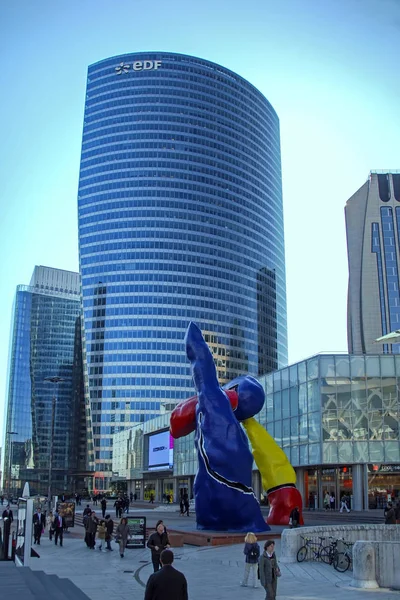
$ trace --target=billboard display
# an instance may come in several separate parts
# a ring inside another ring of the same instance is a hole
[[[129,536],[127,544],[127,548],[144,548],[146,544],[146,517],[127,517],[127,520],[129,528]]]
[[[75,502],[58,502],[57,505],[57,511],[61,517],[64,517],[65,519],[66,528],[74,527],[75,517]]]
[[[173,469],[173,457],[174,439],[170,434],[169,430],[158,433],[149,436],[148,467],[149,470],[158,470]]]

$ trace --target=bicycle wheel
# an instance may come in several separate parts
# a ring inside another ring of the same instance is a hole
[[[325,563],[326,564],[332,564],[333,558],[330,546],[325,546],[327,547],[322,548],[319,556],[320,556],[321,561]]]
[[[350,560],[349,556],[345,553],[340,552],[342,553],[337,553],[334,558],[333,563],[334,568],[339,572],[344,572],[348,570],[350,566]]]
[[[303,546],[298,550],[297,555],[297,561],[299,562],[303,562],[307,557],[308,549],[306,546]]]

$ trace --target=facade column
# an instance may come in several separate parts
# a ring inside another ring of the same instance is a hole
[[[178,494],[178,480],[175,476],[173,479],[173,502],[175,502],[175,503],[179,501]]]
[[[155,484],[155,499],[157,502],[161,502],[162,500],[162,480],[158,479],[156,479]]]
[[[142,480],[140,480],[140,484],[139,499],[143,501],[144,499],[144,481]],[[137,490],[134,490],[134,494],[135,492]]]
[[[352,509],[356,511],[362,511],[364,507],[364,481],[362,465],[358,464],[352,466],[352,488],[353,500]]]
[[[323,501],[323,496],[322,475],[322,469],[320,468],[318,469],[317,470],[317,479],[318,499],[318,503],[317,507],[318,509],[322,509],[324,508]]]
[[[305,507],[308,501],[309,500],[304,497],[305,493],[304,480],[305,469],[301,467],[295,469],[296,473],[296,486],[301,495],[302,499],[302,506]]]

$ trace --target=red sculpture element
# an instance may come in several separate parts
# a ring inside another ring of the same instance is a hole
[[[302,510],[302,498],[298,489],[293,486],[283,486],[267,493],[270,506],[269,515],[267,519],[268,524],[288,526],[291,511],[296,507],[299,509],[300,517],[299,525],[304,525],[304,522]]]
[[[176,439],[183,437],[196,430],[196,409],[198,400],[196,395],[179,403],[172,412],[170,420],[170,432],[173,438]],[[233,412],[238,407],[238,396],[236,390],[224,390],[229,399]]]

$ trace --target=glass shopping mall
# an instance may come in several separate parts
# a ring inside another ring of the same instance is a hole
[[[297,485],[302,494],[305,507],[322,508],[325,492],[335,497],[336,509],[341,497],[346,493],[354,510],[381,509],[387,501],[400,495],[399,387],[400,381],[400,355],[369,355],[319,354],[308,359],[259,378],[266,392],[266,403],[258,418],[286,453],[297,473]],[[194,434],[174,441],[168,434],[169,412],[145,423],[115,434],[114,438],[113,471],[114,478],[128,480],[128,487],[141,498],[149,499],[152,493],[157,502],[170,493],[176,501],[184,489],[190,496],[197,467],[197,457],[194,445]],[[261,501],[264,497],[259,474],[254,464],[253,486]]]

